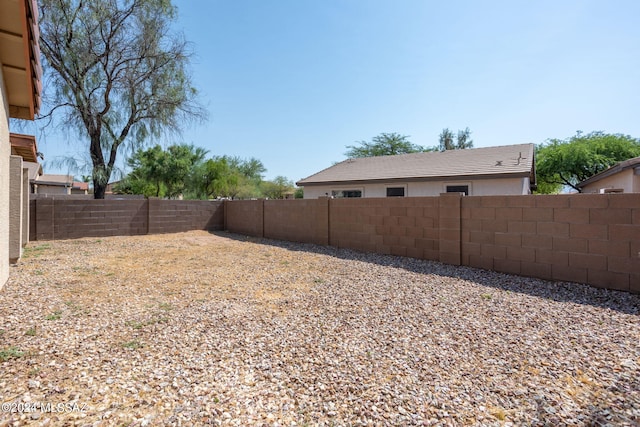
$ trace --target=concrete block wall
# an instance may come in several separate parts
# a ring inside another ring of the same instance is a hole
[[[148,234],[156,234],[182,232],[193,230],[222,230],[224,227],[224,203],[220,201],[205,201],[191,200],[187,201],[179,200],[148,199]]]
[[[226,230],[236,233],[257,237],[264,237],[264,200],[241,200],[237,201],[225,201],[225,226]]]
[[[274,239],[322,245],[329,245],[329,232],[328,228],[329,198],[294,200],[265,200],[263,204],[264,214],[263,212],[264,237]]]
[[[640,293],[640,194],[585,194],[542,196],[466,196],[456,193],[436,197],[390,198],[227,201],[223,202],[148,200],[91,200],[40,198],[31,201],[31,237],[38,240],[82,237],[177,232],[195,229],[222,229],[251,236],[335,246],[369,252],[405,256],[547,279],[586,283],[594,286]]]
[[[34,240],[44,240],[67,239],[86,237],[101,237],[121,235],[141,235],[147,233],[147,200],[116,200],[68,199],[49,197],[51,198],[38,198],[31,201],[35,206],[35,230],[30,230]]]
[[[573,281],[611,289],[640,292],[640,194],[575,194],[573,195],[507,197],[466,197],[462,199],[463,233],[463,263],[467,265],[527,276],[563,281]]]
[[[456,193],[438,197],[339,199],[318,199],[316,205],[308,204],[314,200],[227,202],[226,218],[228,231],[263,237],[295,241],[314,241],[309,234],[324,236],[323,227],[327,229],[328,245],[362,251],[434,260],[455,265],[463,265],[538,278],[585,283],[594,286],[640,293],[640,194],[594,194],[502,196],[466,196]],[[328,206],[328,216],[323,215]]]
[[[9,172],[9,180],[10,184],[9,199],[9,263],[16,263],[22,254],[23,216],[27,214],[23,210],[23,166],[23,160],[21,156],[10,155]]]
[[[376,198],[354,199],[330,199],[329,226],[330,245],[338,247],[378,253],[412,257],[421,259],[440,260],[440,243],[438,234],[440,213],[439,206],[440,199],[436,197],[417,197],[415,198]]]
[[[32,240],[43,240],[66,239],[85,237],[101,237],[121,235],[137,235],[179,232],[199,229],[210,230],[222,230],[224,226],[224,202],[194,201],[179,201],[152,199],[100,200],[64,197],[44,197],[31,200],[30,236]]]

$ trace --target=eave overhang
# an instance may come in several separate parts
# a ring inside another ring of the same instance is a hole
[[[0,61],[9,108],[9,114],[11,118],[33,120],[38,113],[41,105],[42,81],[42,71],[40,59],[38,19],[37,5],[35,0],[3,0],[0,4]]]

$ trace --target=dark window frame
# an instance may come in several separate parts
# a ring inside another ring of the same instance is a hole
[[[405,187],[387,187],[386,190],[386,197],[405,197]],[[396,193],[402,193],[400,194],[391,194],[395,192]]]
[[[351,189],[347,190],[332,190],[332,197],[339,198],[362,198],[363,196],[364,191],[360,189]]]
[[[469,185],[446,185],[446,192],[449,193],[464,193],[467,197],[469,194]]]

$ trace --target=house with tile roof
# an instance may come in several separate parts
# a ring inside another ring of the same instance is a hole
[[[32,182],[33,194],[46,195],[89,195],[89,183],[85,182],[75,181],[73,175],[53,174],[43,174],[39,176]]]
[[[582,193],[640,193],[640,157],[635,157],[619,163],[577,184],[577,186]]]
[[[448,192],[461,192],[467,195],[515,195],[530,194],[536,184],[535,170],[534,143],[437,152],[428,152],[386,156],[347,159],[297,182],[297,186],[304,187],[304,198],[333,197],[407,197],[434,196]]]

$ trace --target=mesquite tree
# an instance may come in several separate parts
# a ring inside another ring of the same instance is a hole
[[[196,100],[196,92],[191,83],[188,69],[190,52],[183,36],[172,31],[170,26],[176,19],[176,10],[169,0],[40,0],[40,44],[43,55],[46,81],[45,92],[49,113],[44,116],[61,116],[65,126],[76,130],[81,138],[87,140],[92,164],[92,177],[95,199],[104,198],[105,189],[115,165],[118,152],[125,146],[138,147],[151,136],[158,136],[165,131],[178,131],[187,120],[204,118],[204,112]]]

